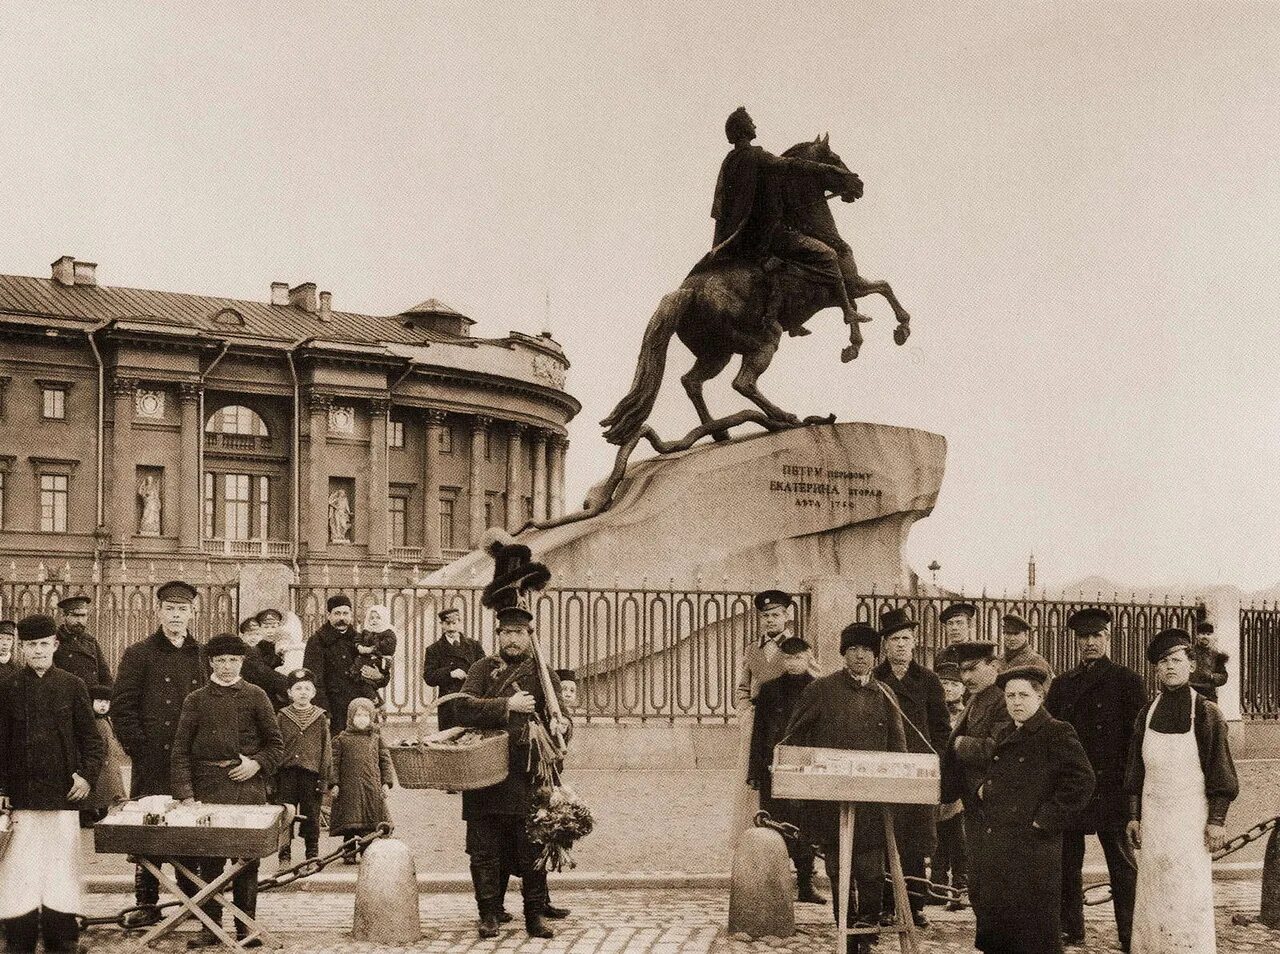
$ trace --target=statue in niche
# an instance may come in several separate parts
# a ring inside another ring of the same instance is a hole
[[[159,536],[161,532],[161,521],[162,511],[160,482],[154,474],[145,474],[139,482],[137,492],[141,502],[141,512],[139,522],[139,535]]]
[[[351,542],[352,520],[352,511],[346,488],[339,487],[330,493],[328,501],[330,537],[330,542]]]

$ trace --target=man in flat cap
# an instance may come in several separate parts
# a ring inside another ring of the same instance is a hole
[[[976,605],[965,600],[949,603],[939,614],[939,619],[942,629],[942,645],[935,657],[935,666],[944,663],[957,661],[952,647],[958,643],[973,640],[974,627],[978,611]]]
[[[0,620],[0,683],[19,672],[21,668],[15,649],[17,638],[16,622],[9,620]]]
[[[1001,617],[1001,626],[1004,651],[999,661],[1001,671],[1030,666],[1035,666],[1047,673],[1051,681],[1054,672],[1045,658],[1031,648],[1030,641],[1032,632],[1030,624],[1017,614],[1011,613]]]
[[[833,673],[816,679],[800,694],[785,734],[789,744],[825,748],[898,752],[907,752],[906,731],[892,692],[873,675],[881,644],[880,632],[874,627],[854,622],[843,629],[839,643],[845,666]],[[853,883],[848,886],[850,918],[856,918],[853,926],[877,927],[882,912],[885,844],[881,806],[860,803],[856,810],[853,856]],[[837,886],[840,862],[837,803],[821,802],[812,805],[809,830],[824,847],[826,871],[832,884]],[[866,935],[850,935],[846,946],[850,954],[869,952],[872,943]],[[833,908],[838,919],[838,889],[833,891]]]
[[[390,675],[373,665],[363,665],[357,670],[355,666],[359,655],[352,603],[347,594],[333,594],[326,602],[326,621],[307,642],[302,666],[312,672],[316,687],[316,703],[329,713],[332,731],[335,737],[345,729],[349,704],[354,698],[368,698],[376,704],[380,702],[378,691],[389,682]]]
[[[173,797],[185,802],[198,801],[211,804],[260,805],[267,803],[267,784],[280,765],[283,754],[282,734],[274,707],[265,691],[241,677],[243,663],[251,649],[239,636],[223,633],[210,638],[205,649],[212,670],[208,682],[185,697],[173,744],[171,764]],[[252,918],[256,913],[258,861],[252,862],[233,879],[234,904]],[[200,858],[198,874],[208,883],[221,875],[229,858]],[[207,926],[188,942],[188,947],[213,946],[222,942]],[[221,903],[209,899],[202,907],[215,923],[221,923]],[[236,936],[248,946],[260,946],[249,934],[249,928],[236,920]]]
[[[463,792],[463,817],[466,823],[466,845],[479,917],[478,934],[484,938],[497,937],[502,909],[503,880],[508,873],[521,877],[526,932],[530,937],[551,938],[555,934],[545,921],[548,898],[547,871],[536,866],[537,849],[529,840],[526,823],[536,806],[541,766],[539,748],[531,743],[530,732],[535,719],[553,737],[558,735],[567,739],[572,727],[566,716],[554,717],[553,701],[547,698],[532,650],[532,616],[524,607],[512,606],[498,610],[498,653],[471,666],[462,689],[466,696],[458,701],[457,714],[461,726],[508,730],[511,769],[506,780],[486,788]],[[560,704],[558,678],[548,673],[556,708]]]
[[[1009,719],[1001,689],[995,684],[999,671],[994,642],[969,640],[955,644],[952,648],[960,670],[960,677],[970,694],[969,703],[952,731],[947,745],[941,754],[942,784],[942,800],[944,804],[960,797],[964,808],[966,845],[969,868],[968,891],[976,912],[980,911],[978,901],[982,888],[974,862],[978,855],[984,828],[981,804],[977,792],[989,766],[998,730]]]
[[[904,719],[907,749],[911,753],[944,753],[949,739],[951,726],[942,683],[937,675],[921,666],[914,659],[917,624],[903,607],[882,612],[880,624],[884,658],[874,671],[875,678],[894,692]],[[937,845],[935,809],[933,805],[913,806],[901,805],[894,811],[895,831],[904,876],[922,879],[925,875],[925,858],[933,854]],[[917,927],[928,927],[928,921],[923,911],[928,893],[920,882],[908,882],[908,888],[912,917]],[[892,906],[891,894],[887,903]]]
[[[45,951],[76,952],[79,932],[76,917],[84,912],[78,820],[79,805],[88,797],[107,754],[94,724],[89,693],[81,679],[52,665],[57,645],[56,622],[46,614],[22,618],[16,628],[23,643],[25,668],[0,686],[0,806],[13,808],[13,839],[0,859],[0,920],[3,924],[6,951],[35,952],[41,933]]]
[[[1189,653],[1194,667],[1190,679],[1191,687],[1207,699],[1216,703],[1218,696],[1218,689],[1226,683],[1228,676],[1226,669],[1228,654],[1218,649],[1215,642],[1214,627],[1211,623],[1203,621],[1195,625],[1195,637]]]
[[[98,641],[88,630],[89,608],[92,601],[88,596],[77,595],[64,598],[57,605],[59,612],[57,636],[59,643],[54,659],[54,665],[81,678],[89,690],[100,684],[111,688],[113,680],[109,667]]]
[[[460,692],[470,667],[486,655],[479,642],[464,635],[461,611],[455,607],[449,607],[437,612],[440,636],[426,648],[424,653],[423,676],[425,684],[437,690],[437,697]],[[455,702],[445,702],[437,708],[438,727],[443,730],[458,725]]]
[[[1086,607],[1067,618],[1067,627],[1075,634],[1081,662],[1052,681],[1045,704],[1051,716],[1073,725],[1097,778],[1093,798],[1086,808],[1066,823],[1063,841],[1063,888],[1061,902],[1061,925],[1067,944],[1083,944],[1084,934],[1082,875],[1086,834],[1096,834],[1104,853],[1112,886],[1114,914],[1121,946],[1127,952],[1130,939],[1137,869],[1124,837],[1129,808],[1122,785],[1136,718],[1146,701],[1143,679],[1135,672],[1110,660],[1112,614],[1099,607]]]
[[[111,717],[117,738],[132,762],[130,796],[134,799],[149,795],[173,795],[170,770],[174,737],[186,696],[203,685],[209,671],[203,650],[190,631],[197,590],[184,581],[169,581],[156,589],[160,625],[152,635],[124,649],[111,703]],[[140,908],[126,917],[126,928],[147,927],[160,921],[158,879],[144,867],[138,866],[135,873],[135,899]],[[185,891],[194,887],[180,872],[177,878]],[[192,861],[186,866],[193,869],[197,862]]]

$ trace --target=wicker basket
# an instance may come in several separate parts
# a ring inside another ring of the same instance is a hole
[[[393,746],[389,748],[400,786],[411,789],[439,789],[449,791],[466,791],[489,787],[505,780],[508,774],[508,734],[504,731],[483,737],[473,744],[462,746],[440,744],[472,731],[465,727],[455,727],[423,737],[413,744]]]

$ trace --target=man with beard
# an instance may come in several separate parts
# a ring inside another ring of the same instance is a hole
[[[57,633],[58,647],[54,657],[54,665],[79,677],[91,693],[96,685],[111,687],[113,681],[109,667],[97,640],[87,629],[91,600],[88,596],[78,595],[65,598],[57,604],[60,618]]]
[[[1147,702],[1143,680],[1136,672],[1109,659],[1111,614],[1102,608],[1090,607],[1071,614],[1066,625],[1075,634],[1082,662],[1053,681],[1044,705],[1052,716],[1073,725],[1095,773],[1096,786],[1089,806],[1066,823],[1063,839],[1061,926],[1066,943],[1076,945],[1084,943],[1082,872],[1086,834],[1095,833],[1102,846],[1112,887],[1114,913],[1121,949],[1128,951],[1138,873],[1126,840],[1129,805],[1123,782],[1137,716]]]
[[[1034,667],[1048,674],[1050,682],[1054,674],[1046,659],[1030,647],[1031,625],[1016,614],[1005,614],[1001,621],[1004,652],[1000,659],[1000,671],[1004,672],[1015,668]]]
[[[336,594],[327,600],[327,622],[307,641],[303,666],[314,674],[316,689],[316,703],[329,713],[334,737],[345,729],[349,703],[356,698],[367,698],[378,704],[378,690],[389,682],[389,675],[368,664],[355,671],[363,678],[353,678],[353,666],[358,656],[351,599],[344,594]]]
[[[173,743],[185,698],[204,683],[209,671],[202,647],[189,632],[197,590],[183,581],[170,581],[156,590],[161,626],[150,636],[124,650],[111,704],[111,719],[119,742],[132,761],[130,799],[151,795],[172,795],[170,767]],[[150,926],[160,921],[158,879],[144,867],[138,866],[135,873],[135,896],[138,909],[127,914],[124,926],[128,929]],[[176,876],[185,893],[194,893],[194,885],[181,873]],[[197,860],[183,861],[190,870],[196,870]]]
[[[532,651],[532,615],[522,607],[514,606],[498,610],[498,655],[481,659],[470,668],[462,690],[467,696],[458,700],[457,715],[460,726],[507,730],[509,742],[509,774],[505,780],[491,787],[463,792],[463,817],[466,823],[466,843],[479,917],[478,934],[484,939],[498,936],[503,875],[507,871],[521,877],[526,932],[530,937],[551,938],[555,934],[543,918],[548,901],[547,872],[534,866],[539,852],[527,834],[527,822],[534,809],[540,755],[530,739],[531,726],[537,721],[552,735],[566,737],[572,727],[566,719],[554,719]],[[559,702],[559,680],[550,672],[549,680]]]
[[[425,684],[436,689],[440,696],[455,693],[461,690],[469,668],[486,655],[479,641],[464,636],[460,609],[450,607],[438,612],[440,638],[428,646],[424,653],[423,676]],[[446,702],[437,709],[438,726],[441,730],[457,726],[456,702]]]
[[[845,665],[835,673],[815,679],[800,695],[785,736],[792,745],[868,751],[906,752],[907,747],[902,718],[890,690],[874,678],[873,671],[882,640],[874,627],[854,623],[844,628],[839,642]],[[877,930],[882,909],[886,843],[881,805],[860,804],[856,807],[853,844],[852,883],[847,886],[849,920],[856,919],[849,927]],[[839,804],[821,801],[812,805],[810,829],[824,845],[825,867],[833,888],[834,917],[839,918]],[[875,942],[865,934],[848,935],[846,947],[849,954],[866,954]]]
[[[907,752],[941,754],[945,751],[952,727],[940,678],[914,661],[916,623],[904,609],[893,609],[881,614],[881,631],[885,658],[874,671],[876,679],[893,690],[906,723],[905,729]],[[923,879],[925,875],[925,858],[932,855],[937,845],[935,809],[932,805],[901,805],[894,810],[895,832],[904,876]],[[928,891],[917,881],[908,884],[909,898],[913,920],[917,927],[926,928],[929,922],[923,911]]]

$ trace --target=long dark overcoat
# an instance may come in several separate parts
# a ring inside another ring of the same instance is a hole
[[[875,677],[894,691],[902,713],[911,724],[904,725],[907,752],[920,753],[932,752],[940,757],[946,750],[951,730],[950,718],[941,681],[935,674],[913,661],[909,663],[902,679],[896,677],[889,663],[885,661],[874,670]],[[908,855],[930,855],[936,847],[936,805],[900,805],[895,807],[895,833],[901,852]]]
[[[1095,778],[1086,754],[1070,724],[1051,718],[1043,707],[1018,730],[1011,722],[1000,727],[986,778],[981,787],[984,831],[977,863],[982,885],[975,947],[991,954],[1059,954],[1062,950],[1060,917],[1062,830],[1089,802]]]
[[[92,785],[101,769],[106,752],[98,733],[87,689],[79,678],[55,667],[40,676],[26,666],[19,673],[0,684],[0,792],[8,796],[14,809],[75,810],[83,806],[66,798],[73,783],[72,774],[77,773]]]
[[[788,744],[823,748],[903,752],[907,751],[903,724],[897,708],[890,699],[892,691],[872,677],[864,687],[845,668],[834,673],[818,678],[803,691],[797,703],[787,730]],[[856,852],[883,847],[886,842],[880,806],[859,803],[855,815],[854,847]],[[838,802],[812,802],[811,821],[805,831],[816,844],[833,845],[838,842]]]
[[[460,669],[465,673],[485,655],[482,645],[475,640],[461,635],[455,647],[445,637],[430,644],[424,652],[423,678],[426,685],[435,688],[441,696],[460,691],[466,680],[452,677],[453,670]],[[440,730],[457,726],[456,700],[442,704],[436,711]]]
[[[340,789],[331,809],[330,830],[334,833],[371,831],[380,823],[390,820],[382,785],[393,784],[394,774],[389,752],[376,727],[363,730],[347,728],[333,740],[333,776]]]
[[[316,686],[315,704],[319,705],[329,713],[333,730],[339,732],[345,728],[349,704],[353,699],[363,698],[379,702],[378,690],[389,681],[389,673],[382,674],[378,680],[371,682],[352,675],[352,669],[358,655],[356,648],[357,633],[354,627],[342,633],[326,623],[317,630],[307,642],[304,654],[304,667],[312,671]]]
[[[468,697],[458,700],[457,713],[460,725],[481,728],[505,728],[508,733],[508,776],[504,781],[489,787],[463,792],[463,818],[469,821],[485,815],[526,815],[530,813],[535,789],[534,772],[536,761],[530,766],[529,725],[535,717],[547,724],[550,716],[542,684],[532,661],[528,659],[511,666],[495,655],[483,659],[471,666],[462,690]],[[519,690],[529,692],[535,699],[535,713],[508,712],[508,699]],[[552,671],[551,682],[558,701],[560,692],[559,680]]]
[[[118,740],[132,761],[130,797],[135,798],[153,794],[171,794],[170,769],[172,746],[186,696],[204,684],[209,672],[202,646],[189,636],[176,648],[161,630],[125,650],[113,689],[111,718]]]
[[[1068,830],[1092,833],[1100,830],[1123,830],[1127,822],[1128,810],[1124,779],[1135,722],[1146,701],[1146,691],[1141,677],[1132,670],[1104,657],[1091,663],[1081,664],[1057,677],[1050,686],[1045,705],[1053,717],[1072,724],[1096,775],[1096,785],[1092,801],[1064,827]]]
[[[774,748],[784,741],[787,727],[803,689],[815,680],[808,672],[797,675],[785,674],[763,684],[756,695],[747,782],[760,791],[761,809],[768,812],[774,820],[803,827],[812,807],[810,802],[792,799],[776,799],[772,797],[772,778],[770,770]]]
[[[54,655],[54,665],[79,677],[90,691],[97,685],[112,686],[112,678],[108,664],[97,639],[87,631],[77,636],[68,632],[65,627],[60,626],[56,633],[59,643]]]

